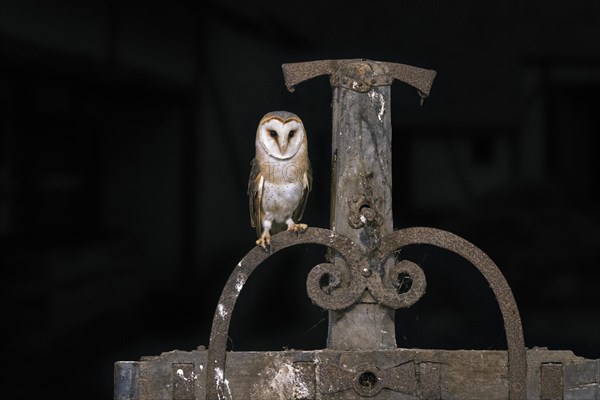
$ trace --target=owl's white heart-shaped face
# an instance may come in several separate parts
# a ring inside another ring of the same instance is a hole
[[[275,117],[264,121],[259,125],[258,133],[258,138],[265,151],[272,157],[282,160],[289,159],[296,155],[300,148],[303,142],[305,133],[304,128],[301,122],[294,118],[285,120]]]

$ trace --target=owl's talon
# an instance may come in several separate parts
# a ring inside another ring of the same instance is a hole
[[[270,236],[268,235],[263,234],[256,242],[256,246],[257,245],[261,247],[267,252],[271,251],[270,250]]]
[[[307,224],[295,224],[288,226],[287,230],[291,232],[296,232],[296,234],[303,233],[304,233],[308,227]]]

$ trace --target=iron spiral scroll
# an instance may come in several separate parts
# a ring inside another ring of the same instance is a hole
[[[328,263],[319,264],[310,271],[307,278],[307,292],[312,301],[321,308],[332,310],[343,310],[358,302],[364,291],[368,290],[375,300],[392,309],[410,307],[424,294],[426,285],[425,276],[420,267],[407,260],[396,262],[386,278],[376,273],[370,273],[369,262],[358,246],[348,238],[331,230],[311,227],[300,235],[284,232],[272,236],[270,253],[256,246],[238,263],[224,287],[214,316],[207,355],[206,392],[207,399],[229,398],[225,371],[227,339],[232,313],[241,290],[249,277],[261,263],[273,254],[291,246],[303,244],[316,244],[326,246],[341,256],[345,263],[332,264]],[[490,286],[497,300],[503,319],[508,351],[509,399],[525,399],[527,372],[526,352],[520,316],[512,291],[501,272],[492,260],[476,246],[455,234],[434,228],[416,227],[399,230],[383,236],[380,247],[381,264],[404,246],[420,244],[431,245],[451,251],[463,257],[479,270]],[[411,279],[412,285],[405,291],[399,291],[393,277],[403,274]]]

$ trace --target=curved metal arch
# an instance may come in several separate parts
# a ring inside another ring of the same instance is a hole
[[[482,250],[466,240],[452,233],[438,229],[421,227],[414,227],[395,231],[385,236],[382,240],[381,253],[385,257],[405,246],[415,244],[428,244],[449,250],[463,257],[476,267],[484,277],[490,286],[497,300],[503,319],[507,342],[508,350],[509,396],[511,400],[525,399],[526,391],[527,367],[526,352],[520,316],[513,294],[506,280],[497,266]]]
[[[214,316],[207,354],[206,399],[227,399],[231,397],[228,390],[227,382],[224,376],[225,369],[227,334],[229,330],[232,313],[239,295],[245,283],[249,277],[261,263],[273,254],[292,246],[302,244],[319,244],[331,248],[341,255],[346,262],[351,275],[350,286],[345,290],[341,290],[336,300],[343,306],[350,306],[357,300],[364,289],[364,279],[359,273],[363,263],[366,264],[359,247],[348,238],[327,229],[310,227],[304,233],[298,234],[284,232],[271,236],[271,252],[265,252],[261,247],[256,247],[243,258],[232,273],[224,287]]]

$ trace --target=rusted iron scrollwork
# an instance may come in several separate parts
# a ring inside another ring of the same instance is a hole
[[[423,270],[416,264],[406,259],[401,261],[396,261],[390,270],[387,279],[387,283],[376,274],[369,280],[368,287],[370,292],[378,302],[392,309],[408,308],[414,304],[424,295],[426,287],[426,279]]]
[[[364,290],[368,290],[379,303],[391,308],[410,307],[424,294],[426,283],[424,273],[417,265],[407,260],[396,261],[386,277],[376,274],[366,276],[360,272],[368,268],[368,262],[358,246],[349,239],[330,230],[310,227],[305,233],[298,235],[285,232],[273,236],[270,254],[257,247],[245,256],[231,275],[224,288],[214,317],[207,357],[209,367],[206,380],[207,398],[229,398],[225,369],[227,335],[232,313],[239,295],[247,279],[262,262],[272,254],[291,246],[310,243],[324,245],[339,254],[346,263],[346,268],[326,263],[315,266],[310,272],[307,279],[307,292],[312,301],[323,309],[338,310],[346,308],[357,302]],[[527,363],[522,328],[518,309],[511,290],[501,272],[491,259],[476,246],[452,233],[436,229],[416,227],[393,232],[382,237],[380,250],[382,263],[405,246],[419,244],[433,245],[453,252],[463,257],[477,268],[488,282],[497,300],[503,318],[508,348],[509,395],[512,400],[525,398]],[[411,282],[409,286],[402,285],[405,278]]]
[[[359,299],[366,285],[364,278],[356,274],[356,270],[352,268],[346,268],[338,264],[323,263],[316,266],[309,272],[306,285],[308,295],[312,302],[323,309],[332,310],[341,310],[349,307]]]
[[[425,278],[422,270],[415,264],[408,261],[401,261],[394,266],[387,282],[378,274],[363,275],[362,271],[369,270],[367,258],[356,244],[346,237],[330,230],[318,228],[310,228],[300,235],[288,232],[282,232],[272,237],[270,254],[257,247],[252,250],[240,261],[228,280],[223,290],[214,316],[207,356],[210,368],[207,374],[206,386],[208,398],[227,398],[227,383],[225,377],[226,342],[232,313],[239,295],[247,279],[261,263],[271,255],[288,247],[300,244],[319,244],[328,247],[341,256],[345,263],[335,265],[327,263],[319,264],[309,272],[307,280],[307,292],[312,301],[321,308],[332,310],[340,310],[350,307],[358,301],[365,290],[369,291],[377,301],[386,306],[394,309],[412,306],[425,292]],[[398,290],[401,284],[397,281],[400,274],[412,280],[411,286],[405,290]]]
[[[426,282],[424,274],[420,267],[410,261],[404,260],[395,264],[388,278],[388,282],[378,274],[363,275],[358,272],[365,270],[364,262],[359,263],[355,267],[346,269],[338,264],[332,264],[326,263],[317,265],[310,271],[307,281],[307,292],[313,303],[324,309],[331,310],[341,310],[349,307],[357,302],[365,290],[368,290],[377,302],[387,307],[395,309],[410,307],[420,299],[425,292]],[[402,283],[397,282],[400,275],[411,282],[410,286],[400,290]]]

